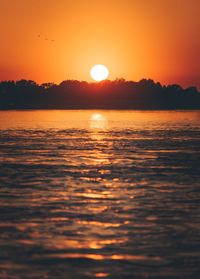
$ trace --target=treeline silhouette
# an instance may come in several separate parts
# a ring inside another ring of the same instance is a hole
[[[200,109],[200,93],[195,87],[191,87],[184,89],[178,85],[172,85],[164,86],[149,79],[143,79],[139,82],[127,81],[123,79],[118,79],[114,81],[105,80],[99,83],[89,83],[84,81],[70,80],[63,81],[59,84],[49,83],[44,83],[40,85],[31,80],[9,81],[0,82],[0,110],[15,109],[162,109]]]

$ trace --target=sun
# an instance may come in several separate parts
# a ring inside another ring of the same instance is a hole
[[[93,66],[90,71],[91,78],[96,81],[99,82],[104,80],[108,78],[109,74],[109,72],[108,68],[104,65],[99,64],[94,66]]]

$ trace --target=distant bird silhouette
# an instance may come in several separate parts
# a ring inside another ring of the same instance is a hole
[[[55,42],[55,40],[54,39],[50,39],[46,37],[42,37],[39,33],[37,36],[37,37],[42,39],[46,41]]]

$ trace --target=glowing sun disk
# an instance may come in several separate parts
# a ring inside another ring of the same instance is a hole
[[[102,65],[98,64],[100,65],[96,65],[91,68],[90,73],[92,79],[98,82],[99,82],[108,78],[109,74],[108,68],[106,66]]]

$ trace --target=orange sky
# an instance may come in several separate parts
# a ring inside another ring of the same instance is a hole
[[[164,84],[173,83],[179,83],[184,86],[195,85],[200,85],[200,0],[194,0],[60,0],[0,0],[0,79],[32,79],[40,83],[50,81],[58,83],[66,79],[90,80],[89,71],[94,64],[104,64],[110,69],[110,79],[123,78],[137,81],[143,78],[151,78]]]

